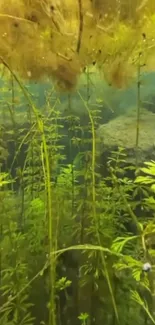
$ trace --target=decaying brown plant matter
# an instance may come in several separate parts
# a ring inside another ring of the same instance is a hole
[[[1,0],[0,5],[0,31],[1,35],[0,50],[0,55],[9,65],[13,69],[24,79],[40,80],[46,78],[53,78],[61,89],[70,91],[76,87],[78,78],[85,66],[94,63],[104,76],[108,83],[120,88],[128,84],[134,75],[136,70],[137,59],[140,51],[144,57],[144,62],[146,69],[150,70],[154,69],[154,53],[155,41],[154,37],[155,23],[155,0],[137,0],[133,1],[127,0],[111,0],[107,1],[99,0],[18,0]]]

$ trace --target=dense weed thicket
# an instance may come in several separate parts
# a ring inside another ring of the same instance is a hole
[[[6,80],[5,87],[1,87],[0,112],[0,325],[86,325],[143,324],[148,325],[155,322],[155,284],[154,267],[155,245],[154,238],[155,226],[154,222],[155,208],[155,162],[151,160],[143,165],[139,158],[139,148],[141,101],[141,71],[153,71],[155,64],[154,60],[155,38],[155,0],[111,0],[107,1],[95,0],[61,0],[0,0],[0,62],[2,66],[2,75]],[[97,70],[107,83],[118,88],[126,87],[132,81],[133,77],[137,77],[137,99],[135,131],[135,163],[131,165],[127,162],[128,151],[123,148],[110,149],[107,162],[101,169],[100,148],[97,130],[103,113],[97,108],[101,105],[90,105],[90,73]],[[42,109],[37,107],[34,94],[20,81],[20,77],[27,81],[54,80],[54,87],[45,93],[45,103]],[[78,96],[85,111],[86,120],[79,117],[77,106],[72,109],[72,96]],[[76,91],[79,77],[84,72],[88,83],[83,92]],[[69,104],[62,113],[58,89],[62,91]]]
[[[11,73],[11,82],[9,87],[7,81],[6,85],[1,91],[1,110],[0,149],[0,269],[0,325],[37,325],[104,324],[144,324],[155,323],[154,279],[154,224],[155,202],[154,196],[155,182],[155,161],[148,162],[140,169],[137,161],[137,166],[131,166],[127,163],[125,150],[121,148],[110,153],[104,177],[100,173],[98,145],[99,140],[96,136],[96,132],[100,119],[100,111],[90,107],[88,98],[84,98],[78,93],[89,118],[89,123],[85,125],[81,124],[80,118],[72,114],[70,97],[68,101],[68,108],[65,117],[59,109],[59,98],[54,89],[45,94],[46,100],[43,110],[37,108],[28,89],[24,87],[15,74]],[[23,95],[27,103],[27,110],[22,111]],[[133,180],[130,176],[131,172],[135,175]],[[78,154],[73,158],[73,152]]]

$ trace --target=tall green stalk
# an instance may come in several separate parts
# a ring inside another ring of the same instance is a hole
[[[98,223],[96,211],[96,191],[95,187],[96,183],[95,174],[95,167],[96,147],[96,142],[95,131],[95,127],[92,115],[89,108],[87,104],[84,100],[79,92],[78,91],[79,96],[81,99],[86,109],[91,123],[92,139],[92,193],[93,211],[93,215],[95,226],[96,234],[99,246],[103,246],[102,245],[98,229]],[[106,264],[105,257],[104,253],[102,251],[100,252],[101,256],[101,260],[104,267],[106,277],[112,301],[114,310],[116,317],[116,318],[119,323],[119,318],[116,304],[110,279]]]
[[[140,97],[141,79],[140,81],[141,74],[140,76],[141,69],[140,58],[141,54],[139,54],[138,66],[137,77],[137,113],[136,130],[136,166],[138,169],[138,153],[139,139],[140,123],[140,115],[141,101],[140,99],[141,95]]]

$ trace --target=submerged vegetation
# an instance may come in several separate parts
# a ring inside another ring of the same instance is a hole
[[[99,125],[101,116],[100,110],[90,106],[87,92],[84,98],[79,91],[77,93],[89,118],[89,122],[85,124],[78,115],[73,114],[70,95],[68,99],[68,108],[66,114],[59,109],[60,103],[59,95],[54,89],[45,93],[46,102],[42,110],[35,105],[35,99],[12,71],[10,80],[6,78],[5,85],[1,90],[1,136],[0,213],[1,234],[0,239],[0,288],[1,292],[0,301],[0,325],[22,324],[26,325],[43,324],[51,325],[84,324],[100,324],[104,321],[108,324],[127,324],[131,322],[142,323],[155,322],[154,315],[154,273],[153,269],[154,261],[154,189],[155,161],[150,161],[145,166],[128,164],[126,149],[119,148],[109,153],[107,162],[104,166],[104,177],[100,165],[99,139],[96,131]],[[151,269],[148,273],[143,271],[145,263],[149,263]],[[24,107],[28,110],[23,110],[24,96],[26,101]]]
[[[20,0],[14,1],[0,1],[0,29],[2,37],[0,48],[0,58],[2,66],[2,78],[4,82],[1,87],[0,110],[0,325],[99,325],[104,323],[108,325],[121,324],[148,324],[155,323],[155,283],[154,268],[155,246],[154,239],[155,225],[154,221],[155,209],[155,163],[151,151],[154,144],[149,132],[142,138],[142,130],[147,130],[146,121],[154,118],[154,112],[150,113],[141,102],[142,70],[152,71],[154,66],[154,47],[155,3],[151,0],[144,1],[136,0],[131,6],[131,1],[112,0],[103,5],[101,0],[85,1]],[[136,76],[137,105],[133,113],[103,126],[103,103],[98,98],[98,105],[90,103],[92,79],[90,75],[98,69],[110,85],[120,88],[128,84],[130,77]],[[21,77],[25,80],[54,80],[54,87],[44,91],[44,103],[42,107],[37,104],[36,95],[32,93],[32,84],[26,85],[21,81]],[[86,80],[84,91],[76,89],[78,78],[83,72]],[[84,114],[79,115],[78,107],[73,107],[72,99],[75,95],[82,104]],[[122,137],[125,138],[125,130],[132,133],[132,143],[126,138],[122,147]],[[65,91],[63,99],[67,105],[61,110],[61,96],[58,88]],[[153,123],[148,122],[150,129],[154,129]],[[117,133],[117,120],[119,129]]]

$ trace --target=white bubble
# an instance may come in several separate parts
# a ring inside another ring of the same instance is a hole
[[[152,267],[150,263],[148,262],[147,262],[143,264],[142,270],[146,272],[150,271]]]

